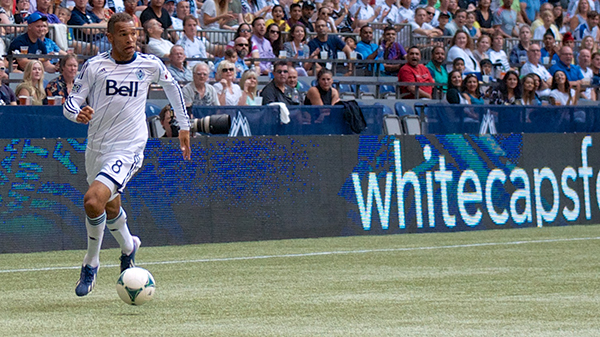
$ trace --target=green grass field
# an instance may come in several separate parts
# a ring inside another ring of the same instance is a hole
[[[600,225],[486,231],[440,234],[421,234],[311,239],[163,247],[142,247],[137,256],[138,265],[152,271],[157,283],[157,294],[153,301],[141,307],[128,306],[119,299],[115,290],[119,252],[115,249],[103,251],[97,286],[90,295],[79,299],[73,292],[83,251],[67,251],[27,254],[0,254],[0,336],[338,336],[600,336],[600,297],[598,282],[600,247]]]

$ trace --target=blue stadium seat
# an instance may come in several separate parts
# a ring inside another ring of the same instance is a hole
[[[300,92],[307,92],[310,88],[310,86],[304,82],[300,80],[298,80],[298,85],[299,83],[298,90]]]
[[[160,107],[157,105],[153,103],[147,102],[145,111],[146,115],[147,118],[152,116],[159,115],[159,114],[162,109],[162,107]]]
[[[386,115],[394,115],[394,111],[388,106],[384,104],[376,102],[372,105],[378,106],[382,106],[383,108],[383,114]]]
[[[401,117],[401,116],[410,115],[414,115],[415,113],[413,107],[400,101],[395,103],[395,110],[397,115]]]
[[[390,85],[384,84],[379,86],[379,94],[381,98],[386,98],[389,96],[395,96],[396,92],[396,88],[394,85]]]

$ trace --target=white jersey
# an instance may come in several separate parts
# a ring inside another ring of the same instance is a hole
[[[189,130],[190,124],[185,108],[182,92],[180,88],[160,59],[153,55],[136,53],[131,61],[125,62],[117,62],[110,55],[110,51],[96,56],[88,60],[84,65],[75,81],[71,92],[64,105],[63,113],[70,120],[76,122],[76,118],[87,98],[87,104],[94,109],[94,113],[89,123],[88,132],[87,149],[105,154],[113,151],[124,150],[135,152],[143,151],[148,137],[145,112],[147,95],[150,84],[157,83],[161,85],[174,110],[176,119],[182,130]]]

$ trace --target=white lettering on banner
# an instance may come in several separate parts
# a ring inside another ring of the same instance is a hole
[[[587,136],[582,139],[581,150],[581,166],[576,169],[570,166],[564,168],[560,176],[560,185],[554,172],[549,167],[533,168],[533,192],[530,177],[523,168],[515,167],[511,170],[509,175],[499,168],[492,169],[486,177],[472,169],[466,169],[461,172],[454,196],[450,189],[454,178],[451,170],[447,169],[445,155],[438,155],[439,170],[431,169],[424,172],[427,204],[427,218],[429,227],[433,228],[436,224],[436,200],[441,204],[442,218],[445,226],[451,228],[457,225],[457,214],[450,214],[449,201],[456,200],[458,208],[458,215],[468,227],[474,227],[480,224],[485,211],[495,225],[504,225],[511,219],[517,225],[533,222],[533,207],[535,204],[536,224],[540,228],[545,223],[552,223],[557,219],[560,209],[560,190],[570,202],[562,207],[562,216],[569,222],[577,220],[580,216],[583,200],[586,220],[591,220],[590,180],[593,176],[593,168],[588,166],[588,148],[592,146],[592,136]],[[351,175],[363,229],[370,230],[372,223],[372,208],[376,207],[382,229],[389,230],[391,201],[395,192],[398,205],[398,228],[406,228],[405,193],[407,189],[413,188],[415,218],[417,228],[423,228],[423,213],[420,177],[411,169],[403,171],[400,140],[394,140],[391,155],[394,159],[394,171],[382,173],[368,172],[366,195],[364,197],[360,174],[355,172]],[[500,202],[493,197],[509,193],[506,189],[507,179],[514,188],[507,209],[499,206]],[[431,146],[426,144],[423,148],[423,156],[426,163],[433,159]],[[552,199],[542,199],[542,186],[549,185],[552,192]],[[598,208],[600,209],[600,173],[596,180],[596,196]],[[583,183],[582,199],[575,188],[577,179],[581,179]],[[385,177],[385,190],[382,198],[379,178]],[[439,193],[434,193],[434,184],[438,184]]]

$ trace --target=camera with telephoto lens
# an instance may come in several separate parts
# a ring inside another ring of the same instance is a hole
[[[190,131],[192,135],[197,132],[201,133],[212,134],[228,134],[230,130],[231,122],[230,116],[226,114],[220,114],[216,115],[212,115],[201,118],[196,118],[190,119]],[[171,118],[169,123],[171,128],[172,136],[177,138],[179,134],[179,127],[178,123],[175,118]]]

